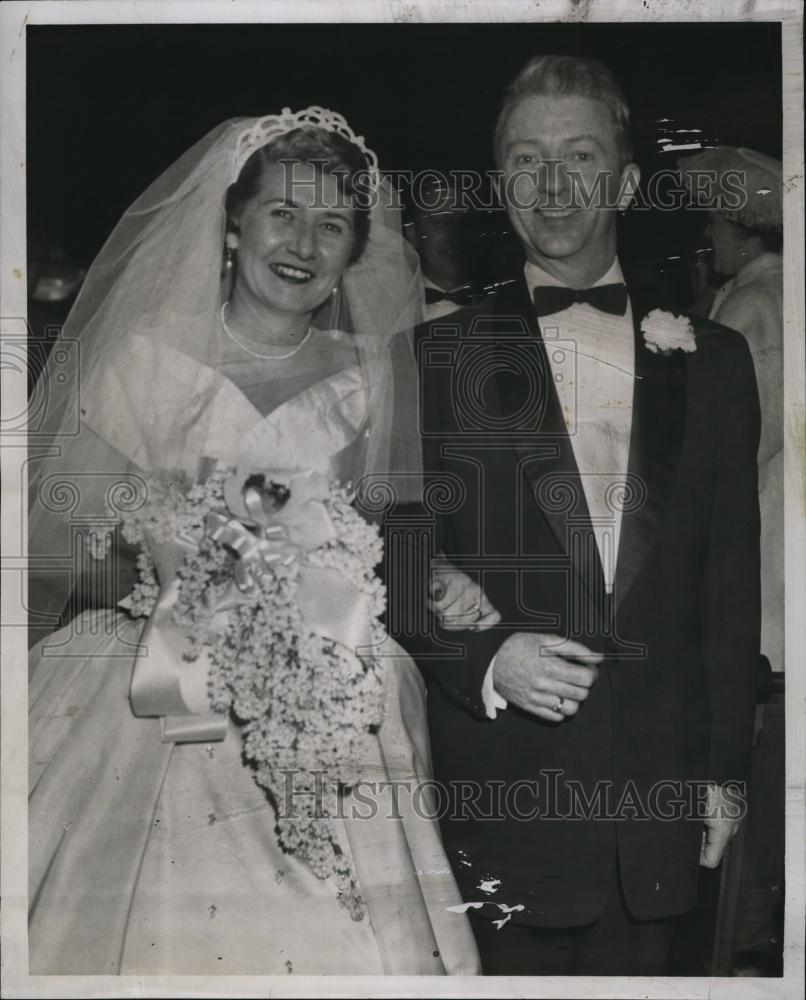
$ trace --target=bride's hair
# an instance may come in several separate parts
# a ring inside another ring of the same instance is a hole
[[[228,231],[238,232],[238,219],[244,206],[260,192],[265,168],[286,161],[310,163],[335,177],[342,194],[352,199],[354,215],[354,241],[350,263],[357,262],[367,245],[370,227],[371,193],[367,161],[358,147],[337,133],[307,125],[288,132],[258,149],[248,158],[235,182],[228,188],[225,203]]]

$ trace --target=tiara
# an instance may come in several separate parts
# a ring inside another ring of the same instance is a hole
[[[310,106],[298,112],[293,112],[288,108],[283,108],[279,115],[269,115],[260,119],[238,137],[233,160],[232,181],[236,180],[245,163],[254,152],[281,136],[305,125],[311,125],[338,134],[349,141],[359,149],[367,161],[369,180],[372,187],[377,189],[379,182],[378,162],[376,154],[366,146],[364,137],[356,135],[342,115],[319,106]]]

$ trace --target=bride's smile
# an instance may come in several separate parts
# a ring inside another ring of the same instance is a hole
[[[272,271],[282,279],[293,284],[299,284],[306,283],[315,277],[314,272],[280,263],[271,263],[269,266]]]

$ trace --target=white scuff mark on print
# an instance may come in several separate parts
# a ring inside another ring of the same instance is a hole
[[[499,879],[482,880],[477,888],[481,891],[488,894],[492,894],[496,892],[501,884]]]
[[[595,361],[599,364],[615,369],[628,376],[634,378],[641,378],[644,376],[635,375],[630,371],[610,362],[605,361],[601,358],[595,355],[588,354],[580,351],[575,351],[576,355],[579,357],[584,357]]]
[[[497,920],[491,921],[496,927],[499,930],[508,922],[511,920],[511,914],[507,914],[504,918]]]
[[[522,912],[526,907],[522,904],[517,904],[510,906],[500,903],[495,904],[502,912],[509,914],[516,912]]]
[[[470,902],[447,907],[447,911],[464,914],[469,909],[480,909],[484,904],[484,902]]]

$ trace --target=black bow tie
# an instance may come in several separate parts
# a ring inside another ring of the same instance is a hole
[[[534,289],[533,296],[535,306],[538,316],[547,316],[564,310],[576,303],[587,303],[599,311],[615,315],[624,315],[628,299],[626,286],[622,283],[614,283],[583,289],[575,289],[551,285],[539,286]]]
[[[448,301],[457,305],[462,306],[472,304],[479,295],[471,285],[465,285],[448,292],[428,287],[425,288],[425,299],[426,305],[430,305],[444,301]]]

